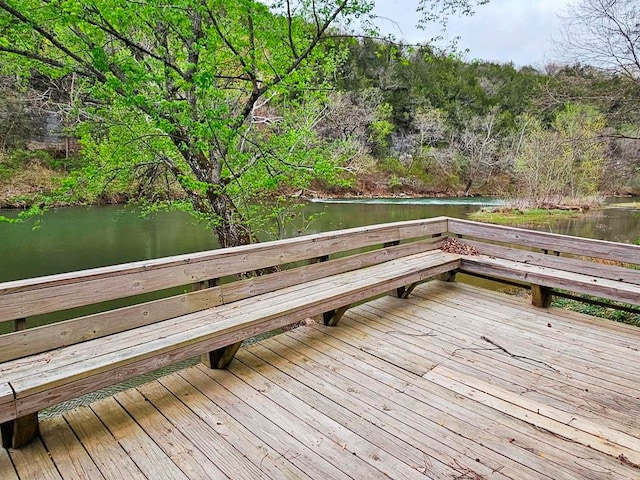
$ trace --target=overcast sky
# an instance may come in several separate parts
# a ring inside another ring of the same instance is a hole
[[[450,19],[446,34],[450,38],[460,36],[459,50],[470,50],[464,57],[468,60],[479,59],[504,63],[512,61],[516,66],[530,65],[540,67],[548,62],[558,58],[553,41],[561,39],[562,29],[562,21],[559,17],[565,14],[568,0],[491,0],[488,4],[477,7],[475,15],[462,18],[455,16]],[[397,25],[390,21],[382,18],[377,21],[382,33],[393,33],[399,41],[403,39],[411,43],[417,43],[426,41],[438,34],[438,28],[434,26],[432,30],[426,31],[415,28],[418,16],[415,10],[419,0],[376,0],[375,14],[396,21]]]

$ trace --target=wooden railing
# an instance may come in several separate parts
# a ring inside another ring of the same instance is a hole
[[[0,283],[0,323],[16,325],[14,331],[0,335],[0,417],[4,445],[18,446],[31,440],[37,431],[37,410],[197,355],[212,368],[227,368],[243,339],[314,316],[326,325],[336,325],[348,306],[387,292],[405,298],[417,283],[445,274],[450,281],[456,272],[531,284],[534,305],[548,306],[552,294],[559,288],[636,305],[640,303],[640,246],[578,238],[441,217],[429,219],[362,227],[240,247],[189,254],[30,279]],[[55,312],[66,312],[67,320],[41,326],[30,326],[31,317]],[[445,240],[447,233],[469,246],[473,253],[448,251]],[[104,302],[126,299],[131,305],[115,308]],[[156,292],[163,298],[141,302],[139,296]],[[97,313],[79,313],[79,308],[92,305]],[[251,277],[256,270],[266,275]]]
[[[640,305],[640,246],[636,245],[590,239],[454,219],[448,219],[448,232],[462,239],[465,243],[477,249],[479,256],[465,256],[460,271],[485,277],[519,281],[530,285],[533,293],[533,303],[538,306],[548,306],[554,289],[558,289],[600,297],[614,301]]]
[[[177,287],[197,286],[195,291],[114,311],[93,315],[61,324],[60,328],[45,326],[34,330],[47,332],[42,335],[43,344],[21,352],[26,355],[70,344],[76,340],[81,341],[118,331],[128,326],[132,328],[219,305],[276,289],[280,286],[307,279],[311,269],[319,275],[329,275],[334,271],[361,266],[426,249],[424,245],[408,245],[398,249],[393,253],[383,250],[368,257],[354,257],[349,265],[345,260],[340,267],[330,264],[323,268],[286,270],[275,279],[271,277],[218,286],[213,289],[201,289],[202,283],[226,277],[307,260],[313,262],[334,255],[387,243],[441,235],[446,232],[447,218],[439,217],[432,219],[362,227],[246,246],[188,254],[29,279],[0,283],[0,322],[19,321],[24,325],[24,319],[31,316],[55,312]],[[0,336],[0,362],[12,357],[19,352],[10,351],[17,337],[26,338],[27,332],[15,332],[19,335]]]
[[[349,304],[405,286],[458,267],[459,257],[436,251],[447,228],[447,218],[430,219],[357,228],[241,247],[217,250],[10,282],[0,284],[0,322],[19,322],[20,329],[0,336],[0,421],[5,445],[21,445],[33,438],[37,423],[37,410],[196,355],[203,355],[203,361],[212,367],[227,367],[243,339],[319,314],[326,324],[335,324]],[[164,291],[181,286],[171,296],[110,310],[102,302],[129,298],[134,302],[138,295]],[[71,312],[71,319],[29,329],[30,317],[60,311]],[[95,305],[105,311],[74,317],[74,308]],[[252,278],[250,273],[259,270],[270,273]]]

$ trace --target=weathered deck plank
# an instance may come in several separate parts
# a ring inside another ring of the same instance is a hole
[[[427,307],[436,310],[444,309],[463,323],[479,321],[487,325],[494,333],[495,339],[500,343],[501,338],[506,338],[507,344],[518,348],[520,354],[547,359],[547,365],[540,364],[541,368],[552,369],[548,366],[590,377],[591,382],[605,385],[613,391],[633,395],[635,391],[633,384],[637,379],[637,373],[628,362],[629,355],[633,355],[637,342],[633,335],[628,340],[628,344],[620,354],[612,360],[606,351],[613,351],[615,347],[602,342],[596,349],[589,347],[581,334],[573,335],[555,335],[553,328],[555,320],[548,315],[542,314],[536,317],[535,312],[520,312],[516,309],[483,307],[476,298],[472,304],[467,303],[474,297],[450,300],[438,299],[433,303],[441,303],[445,306],[435,305]],[[476,348],[495,348],[495,346],[481,339],[479,335],[474,335],[477,341]]]
[[[142,386],[139,390],[152,405],[179,430],[184,434],[193,445],[208,457],[211,462],[215,464],[224,475],[230,478],[269,478],[258,467],[250,462],[239,452],[226,442],[225,438],[200,419],[190,408],[189,403],[184,403],[175,397],[159,382],[154,382]]]
[[[260,392],[250,385],[238,380],[232,373],[223,371],[206,372],[226,390],[231,389],[238,400],[247,405],[259,405],[263,407],[253,415],[261,415],[263,421],[268,421],[276,425],[281,425],[283,429],[303,444],[307,445],[320,456],[340,470],[343,474],[350,478],[356,477],[369,479],[380,478],[381,472],[369,464],[364,457],[356,454],[353,446],[360,445],[363,441],[351,432],[330,421],[326,416],[320,415],[307,407],[293,401],[292,397],[287,397],[291,403],[288,407],[284,407],[262,393],[266,393],[266,385],[262,388],[265,392]],[[308,423],[310,421],[320,423],[315,425]],[[287,395],[282,390],[280,394]],[[241,416],[235,418],[241,421]]]
[[[569,376],[558,376],[554,371],[542,364],[537,364],[541,367],[537,372],[538,378],[534,385],[522,375],[526,370],[527,362],[535,362],[535,358],[527,359],[513,358],[488,343],[484,345],[473,345],[478,339],[477,331],[478,325],[465,316],[464,325],[456,325],[455,336],[446,324],[438,325],[438,319],[426,323],[416,315],[410,315],[411,308],[398,309],[392,314],[392,308],[387,307],[386,317],[373,321],[371,308],[363,308],[351,317],[355,322],[354,327],[363,324],[369,329],[379,330],[382,338],[400,324],[406,332],[402,340],[420,349],[420,335],[430,332],[440,349],[434,349],[424,352],[423,356],[437,363],[446,360],[445,351],[450,352],[465,363],[448,363],[453,368],[459,368],[462,372],[471,370],[475,376],[485,378],[485,381],[494,381],[503,387],[525,396],[548,395],[550,400],[557,399],[559,407],[566,407],[567,411],[591,414],[596,418],[609,418],[616,423],[627,418],[626,428],[634,425],[640,413],[640,406],[635,400],[636,390],[632,384],[622,388],[618,385],[611,387],[627,391],[612,397],[614,391],[597,385],[599,379],[574,371]],[[520,350],[513,348],[513,334],[505,344],[515,352],[527,355],[528,349]],[[595,402],[603,406],[592,413],[584,404]]]
[[[39,439],[22,448],[11,452],[10,455],[20,479],[62,480],[62,478],[44,446],[41,440]]]
[[[98,467],[103,475],[108,478],[113,477],[113,472],[119,472],[122,478],[139,479],[146,478],[133,460],[127,454],[89,407],[83,406],[68,412],[63,415],[87,451],[93,461]]]
[[[161,379],[163,386],[179,399],[188,398],[190,409],[219,434],[237,450],[256,466],[260,467],[271,478],[278,478],[301,479],[310,478],[302,470],[286,460],[267,442],[263,442],[244,425],[236,421],[231,415],[214,403],[215,398],[219,392],[215,384],[206,380],[202,382],[195,382],[197,388],[180,375],[175,375]],[[194,369],[184,373],[184,377],[189,378],[192,373],[197,375],[203,373]]]
[[[88,478],[97,480],[101,480],[105,478],[91,458],[62,415],[51,418],[41,426],[40,434],[53,461],[65,479],[73,479]]]
[[[484,473],[488,467],[494,478],[502,478],[503,473],[509,478],[540,478],[529,476],[518,467],[516,476],[507,475],[509,468],[504,462],[494,463],[494,452],[447,429],[444,422],[418,412],[425,412],[425,406],[420,403],[419,394],[407,399],[404,395],[411,395],[412,390],[406,384],[413,381],[412,375],[377,358],[363,358],[362,352],[348,343],[343,343],[341,339],[335,339],[328,333],[317,331],[312,336],[299,338],[293,332],[286,335],[300,344],[306,355],[311,355],[328,370],[338,372],[346,378],[340,380],[333,374],[323,386],[322,392],[333,402],[342,405],[369,422],[419,448],[429,460],[430,470],[438,461],[454,468],[468,469]],[[338,389],[335,395],[329,395],[328,382]],[[312,389],[318,382],[311,380],[308,386]],[[400,401],[395,401],[394,396],[400,395]],[[377,395],[371,394],[370,389],[377,391]],[[319,351],[319,355],[309,349]],[[287,367],[287,375],[292,372]]]
[[[399,403],[393,401],[393,395],[402,395],[398,391],[363,375],[359,384],[352,376],[358,374],[347,365],[330,358],[318,358],[318,362],[306,354],[310,353],[309,347],[291,338],[280,338],[282,342],[271,350],[261,346],[251,347],[250,351],[255,354],[253,359],[244,354],[238,359],[274,378],[278,385],[285,385],[287,390],[302,398],[312,406],[351,428],[362,436],[376,442],[383,448],[414,468],[421,470],[428,464],[427,470],[421,473],[438,478],[447,478],[461,474],[460,469],[479,470],[488,475],[492,470],[476,463],[477,452],[472,456],[466,457],[440,442],[447,431],[434,423],[431,427],[436,432],[429,436],[427,428],[421,431],[410,428],[412,424],[428,422]],[[381,400],[369,390],[372,386],[377,393],[385,393],[386,400]],[[318,385],[322,385],[322,393],[313,395]],[[285,366],[286,375],[277,373],[281,366]],[[495,478],[506,478],[500,474]],[[368,421],[362,422],[362,417]]]
[[[571,312],[533,309],[525,300],[460,284],[433,282],[418,288],[408,301],[387,296],[348,311],[336,329],[312,324],[241,349],[228,371],[214,371],[198,365],[58,417],[42,420],[42,440],[20,450],[0,451],[0,478],[19,478],[158,478],[161,471],[163,478],[324,478],[543,479],[640,479],[640,439],[638,383],[640,329],[613,324]]]
[[[567,455],[575,456],[581,454],[580,448],[571,443],[562,444],[556,443],[556,439],[543,434],[523,422],[516,422],[509,416],[496,416],[494,409],[463,397],[453,392],[444,390],[431,382],[422,382],[412,379],[413,373],[403,378],[403,366],[392,365],[394,358],[384,358],[384,352],[378,362],[368,357],[365,363],[373,365],[380,371],[391,374],[380,376],[380,384],[394,387],[386,393],[378,384],[377,390],[383,393],[382,398],[375,407],[382,410],[394,393],[394,389],[410,396],[409,400],[402,400],[403,406],[414,412],[421,412],[422,418],[414,417],[404,422],[413,428],[432,422],[450,429],[452,433],[460,435],[486,449],[484,453],[476,456],[484,461],[501,461],[501,470],[504,474],[505,457],[520,463],[513,478],[559,478],[557,473],[564,473],[563,478],[577,476],[581,478],[590,478],[591,469],[574,467],[572,472],[565,468]],[[353,337],[347,341],[350,347],[355,344],[355,351],[366,351],[379,356],[379,342],[371,347],[372,337],[359,338]],[[363,379],[361,385],[372,386],[372,379]],[[540,462],[539,452],[544,452],[545,462]],[[595,477],[598,478],[620,478],[616,475]],[[335,348],[326,350],[329,355],[333,355]],[[358,363],[358,370],[365,369],[364,365]],[[341,341],[345,339],[345,335],[338,335]],[[442,433],[436,432],[436,438],[441,437]],[[328,335],[337,335],[331,331]],[[345,372],[344,368],[340,368],[340,372]],[[446,439],[447,443],[451,443],[451,439]],[[369,373],[375,374],[375,370]]]
[[[209,458],[192,444],[182,432],[176,428],[135,388],[116,394],[115,398],[136,422],[181,469],[190,478],[227,478]]]
[[[131,421],[127,412],[112,398],[107,398],[91,404],[91,409],[107,428],[114,438],[147,478],[158,478],[180,480],[187,480],[188,478],[179,468],[147,434],[137,423]]]
[[[18,480],[17,473],[13,465],[8,453],[5,449],[0,448],[0,478],[8,480]]]
[[[365,470],[360,465],[356,466],[355,475],[361,475],[361,478],[379,478],[381,474],[385,477],[396,478],[420,478],[425,475],[406,464],[403,457],[407,452],[403,449],[403,455],[399,455],[393,443],[380,432],[365,427],[369,425],[363,425],[364,428],[354,428],[341,418],[334,415],[334,411],[339,409],[338,405],[325,405],[325,409],[319,409],[324,415],[314,415],[315,409],[309,409],[309,402],[304,395],[296,395],[298,382],[285,388],[278,383],[269,380],[246,367],[234,368],[234,374],[282,408],[290,411],[303,423],[323,434],[347,455],[356,456],[361,459],[368,465]],[[428,478],[442,478],[442,476],[429,475]],[[343,468],[345,472],[353,476],[352,472]],[[293,367],[288,365],[287,370]]]

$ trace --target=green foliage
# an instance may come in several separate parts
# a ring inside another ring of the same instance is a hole
[[[0,181],[9,181],[22,173],[38,167],[43,167],[63,175],[70,171],[75,167],[81,165],[83,161],[80,157],[74,156],[67,159],[60,159],[56,158],[44,151],[28,151],[20,149],[15,149],[8,152],[4,152],[0,151]]]
[[[275,240],[297,236],[305,233],[324,212],[309,215],[305,213],[305,203],[296,201],[282,196],[270,196],[262,199],[259,203],[251,206],[252,212],[250,216],[252,229],[261,240]]]
[[[25,223],[33,221],[33,225],[32,229],[37,230],[40,226],[40,218],[46,211],[48,209],[41,204],[35,204],[26,210],[20,211],[17,216],[13,217],[8,217],[0,214],[0,223],[8,223],[10,224]]]
[[[574,211],[553,209],[539,209],[535,208],[527,209],[505,208],[491,208],[487,209],[483,209],[473,212],[468,215],[469,219],[479,221],[503,225],[524,226],[533,227],[531,226],[550,225],[560,220],[575,217],[580,214]]]
[[[369,142],[371,142],[374,153],[381,154],[388,152],[389,146],[389,140],[391,135],[395,129],[391,121],[393,113],[393,108],[389,103],[384,103],[378,106],[375,116],[375,119],[369,124],[370,134]]]
[[[382,172],[387,174],[399,176],[403,176],[406,172],[405,166],[395,157],[387,157],[379,161],[378,167]]]
[[[414,46],[342,35],[350,21],[368,16],[372,1],[334,0],[280,2],[180,0],[166,4],[148,3],[135,8],[114,0],[49,2],[34,0],[14,0],[15,6],[30,22],[19,21],[4,1],[0,7],[0,51],[21,50],[25,55],[1,55],[0,70],[27,78],[68,79],[75,87],[70,114],[84,120],[78,131],[83,143],[82,159],[41,159],[43,165],[59,170],[73,170],[56,193],[56,200],[74,203],[137,201],[150,211],[160,208],[187,210],[220,231],[253,222],[252,203],[315,186],[349,186],[359,175],[378,174],[390,188],[413,185],[462,194],[522,192],[542,205],[565,196],[591,195],[603,187],[603,170],[608,167],[606,188],[615,180],[619,192],[640,186],[637,149],[631,139],[603,142],[604,127],[615,127],[622,136],[637,137],[640,92],[629,78],[582,65],[538,71],[532,68],[478,61],[467,62],[460,54],[428,45]],[[423,21],[453,13],[471,13],[480,2],[468,0],[421,1]],[[20,105],[14,91],[0,106],[0,127]],[[18,169],[0,162],[0,179],[12,176]],[[288,16],[286,3],[294,7]]]
[[[391,175],[388,180],[387,183],[387,187],[391,190],[395,190],[402,187],[403,183],[401,179],[396,175]]]
[[[612,307],[606,307],[583,302],[576,300],[559,297],[553,297],[552,306],[566,309],[589,315],[632,325],[640,326],[640,314],[617,309]],[[596,297],[586,296],[582,296],[592,300]],[[626,305],[628,308],[632,305]]]
[[[427,157],[422,156],[413,160],[408,169],[407,172],[410,177],[416,179],[425,185],[429,185],[433,179],[429,172],[433,169],[433,162]]]
[[[0,50],[16,69],[36,71],[54,77],[75,74],[80,97],[90,101],[78,106],[92,122],[82,132],[86,157],[92,162],[69,178],[61,191],[76,199],[88,201],[124,188],[131,196],[164,205],[170,191],[178,187],[182,192],[181,209],[188,200],[191,210],[212,225],[223,246],[251,242],[244,218],[251,195],[286,184],[296,187],[308,185],[313,177],[329,178],[336,175],[337,158],[323,158],[323,147],[311,131],[337,65],[344,59],[344,49],[317,48],[331,26],[338,21],[349,22],[368,13],[374,5],[367,0],[275,2],[269,6],[252,0],[222,1],[177,0],[167,3],[128,4],[117,0],[51,2],[34,0],[18,0],[11,5],[0,1]]]

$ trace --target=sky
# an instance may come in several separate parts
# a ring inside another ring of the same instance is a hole
[[[470,17],[451,16],[445,36],[450,39],[459,36],[458,50],[470,50],[463,56],[468,60],[478,59],[503,63],[512,62],[517,66],[531,65],[539,68],[555,60],[561,60],[558,43],[562,38],[563,21],[560,17],[566,14],[568,0],[491,0],[488,4],[477,7],[474,15]],[[378,26],[383,34],[393,33],[398,40],[404,40],[410,43],[421,43],[439,34],[439,27],[435,26],[428,31],[420,30],[415,27],[418,17],[415,9],[419,0],[376,0],[375,14],[380,17],[377,21]]]

